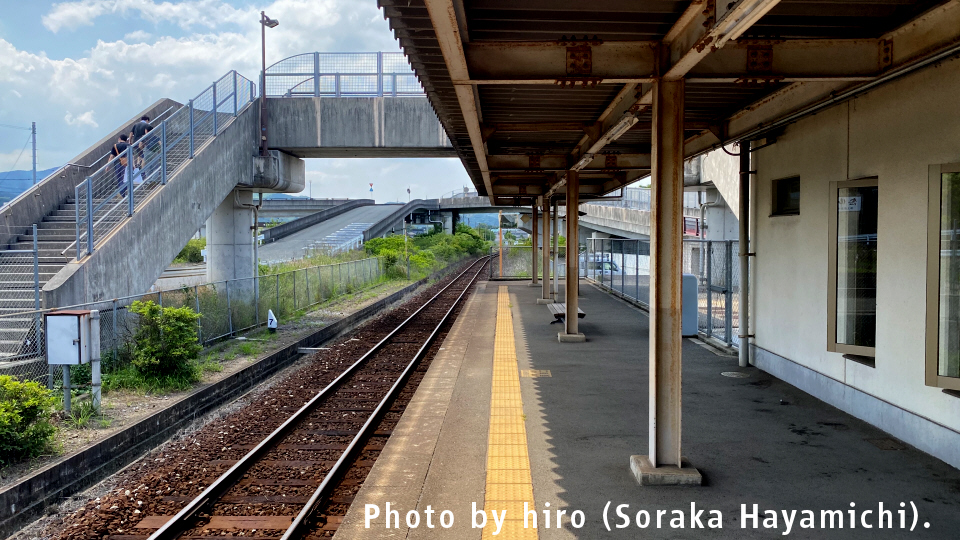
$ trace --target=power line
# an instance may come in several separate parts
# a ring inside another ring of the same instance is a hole
[[[32,138],[32,133],[31,133],[24,145],[20,153],[14,163],[12,169],[6,172],[4,177],[0,179],[1,180],[7,180],[9,174],[15,170],[16,166],[25,150],[27,146],[30,142]]]
[[[28,131],[32,131],[32,128],[29,128],[20,126],[5,124],[0,124],[0,127],[4,127],[14,129],[24,130]]]

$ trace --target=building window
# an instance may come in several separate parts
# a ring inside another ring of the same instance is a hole
[[[878,230],[878,187],[876,178],[831,183],[831,193],[829,275],[828,350],[847,354],[874,357],[876,340],[876,313]]]
[[[960,391],[960,164],[931,166],[930,171],[928,226],[926,368],[926,385]]]
[[[800,177],[791,177],[773,181],[773,199],[771,216],[800,215]]]

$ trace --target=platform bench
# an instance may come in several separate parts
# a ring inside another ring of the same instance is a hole
[[[554,317],[556,319],[550,323],[552,324],[562,322],[564,322],[566,314],[566,303],[554,303],[545,305]],[[577,316],[581,319],[585,317],[585,314],[578,306],[577,311]]]

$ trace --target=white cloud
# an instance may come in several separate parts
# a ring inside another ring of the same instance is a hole
[[[127,42],[143,42],[149,40],[154,36],[150,33],[142,30],[137,30],[126,34],[123,39]]]
[[[0,38],[0,89],[0,122],[22,125],[37,121],[42,168],[63,164],[112,129],[164,96],[184,103],[222,75],[233,69],[253,80],[260,70],[259,8],[280,21],[280,27],[267,30],[267,60],[269,64],[296,54],[317,51],[356,51],[399,50],[375,2],[351,0],[275,0],[262,8],[230,6],[225,0],[187,0],[175,4],[151,0],[80,0],[56,3],[42,20],[48,29],[59,32],[86,25],[101,24],[100,18],[124,17],[129,33],[121,40],[97,42],[92,48],[60,59],[18,49],[9,37]],[[168,21],[188,30],[175,36],[159,34],[156,24]],[[0,152],[9,152],[22,143],[0,140]],[[50,36],[54,40],[67,38]]]
[[[75,116],[69,112],[64,116],[64,120],[68,125],[75,126],[87,126],[95,128],[100,125],[94,120],[94,110],[90,110]]]

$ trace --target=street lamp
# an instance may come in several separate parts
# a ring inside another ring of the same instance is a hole
[[[265,47],[265,28],[274,28],[280,24],[278,20],[269,18],[262,10],[261,15],[262,59],[260,113],[261,134],[260,143],[260,156],[268,156],[267,127],[266,88],[266,70]]]

